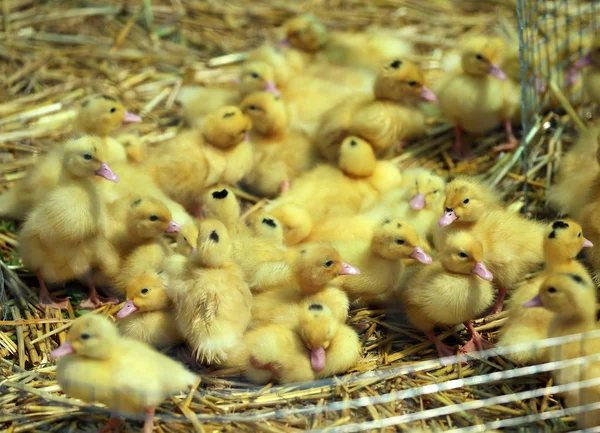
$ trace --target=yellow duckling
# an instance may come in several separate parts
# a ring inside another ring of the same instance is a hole
[[[338,159],[340,144],[348,136],[355,135],[369,142],[377,155],[380,155],[392,146],[401,144],[405,141],[417,138],[425,133],[425,117],[418,105],[419,101],[437,102],[433,92],[426,87],[423,73],[417,65],[406,60],[394,59],[381,69],[375,81],[372,97],[360,95],[347,98],[324,114],[316,132],[315,142],[323,156],[331,162]]]
[[[65,142],[62,164],[62,175],[56,188],[37,204],[27,218],[19,235],[19,252],[25,266],[36,274],[40,287],[40,307],[49,306],[53,308],[64,308],[66,301],[53,301],[48,294],[46,282],[57,283],[85,277],[89,290],[89,301],[95,305],[101,304],[102,300],[98,295],[92,277],[92,269],[98,269],[110,278],[118,272],[119,260],[117,253],[107,239],[107,214],[92,177],[99,176],[111,182],[117,182],[119,178],[106,163],[102,142],[96,137],[85,136]]]
[[[283,228],[277,219],[270,213],[260,210],[249,215],[246,219],[246,225],[251,233],[255,236],[259,238],[271,241],[278,246],[282,246],[284,238]]]
[[[115,316],[118,320],[117,325],[124,336],[144,342],[157,348],[162,348],[174,346],[183,342],[184,338],[178,329],[171,300],[168,295],[166,276],[152,271],[143,275],[127,287],[127,301]]]
[[[510,87],[506,82],[506,74],[498,65],[500,53],[503,48],[501,41],[482,37],[477,37],[469,40],[463,48],[461,58],[462,72],[451,77],[442,83],[437,92],[442,113],[455,127],[456,141],[453,153],[459,158],[464,158],[470,155],[463,141],[462,136],[463,131],[482,134],[502,124],[507,132],[508,143],[494,147],[496,151],[512,150],[518,146],[518,142],[514,136],[510,120],[517,106],[516,101],[512,101],[509,97],[515,98],[517,94],[509,91]]]
[[[431,265],[424,266],[410,278],[402,283],[397,292],[406,309],[409,320],[416,328],[422,330],[435,345],[440,357],[454,355],[453,349],[442,343],[434,334],[434,328],[436,324],[449,326],[464,323],[471,335],[471,339],[461,350],[465,352],[483,350],[492,346],[476,332],[470,321],[486,310],[493,302],[492,274],[484,263],[485,258],[482,243],[474,236],[468,232],[457,232],[449,235],[440,254],[440,258]]]
[[[287,246],[294,246],[308,240],[309,236],[313,229],[313,220],[307,211],[301,206],[294,203],[284,203],[273,207],[269,207],[269,213],[273,215],[280,223],[283,229],[284,243]]]
[[[62,390],[71,397],[88,402],[98,402],[107,406],[114,414],[106,428],[109,432],[118,429],[122,421],[117,417],[123,414],[145,414],[143,433],[152,433],[154,415],[156,406],[169,396],[192,387],[198,378],[177,362],[154,350],[144,343],[125,337],[119,336],[116,326],[107,318],[98,314],[87,314],[74,321],[70,329],[65,343],[51,353],[51,357],[60,358],[57,368],[57,380]]]
[[[228,232],[223,223],[212,219],[206,219],[199,223],[199,233],[196,253],[190,257],[186,268],[178,280],[171,285],[172,295],[178,324],[182,333],[193,350],[197,359],[210,364],[225,364],[231,355],[240,349],[242,337],[250,321],[250,312],[252,296],[240,269],[232,260],[232,242]]]
[[[539,291],[541,284],[551,275],[555,273],[586,273],[585,267],[576,260],[576,256],[581,252],[582,248],[588,248],[594,245],[583,236],[581,226],[573,220],[563,219],[553,222],[544,239],[544,253],[545,269],[535,277],[519,285],[510,300],[508,306],[508,319],[500,331],[499,347],[538,341],[546,337],[549,324],[553,316],[551,311],[544,309],[534,309],[523,307],[523,303],[534,297]],[[542,349],[530,350],[506,354],[508,358],[517,363],[526,363],[530,362],[541,363],[549,361],[547,347]]]

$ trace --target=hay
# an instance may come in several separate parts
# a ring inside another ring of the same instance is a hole
[[[131,111],[144,114],[144,122],[127,128],[121,133],[139,135],[144,143],[155,145],[172,137],[184,126],[174,99],[180,87],[191,80],[202,83],[226,82],[247,49],[263,42],[277,25],[295,13],[312,10],[334,29],[363,29],[373,25],[398,29],[398,34],[414,42],[434,81],[442,52],[465,33],[489,32],[500,15],[515,23],[514,6],[507,2],[477,3],[478,13],[458,9],[459,1],[339,0],[250,2],[239,0],[225,2],[191,1],[108,1],[98,2],[3,0],[2,40],[0,69],[5,79],[0,89],[0,176],[4,188],[23,177],[38,155],[51,148],[69,133],[77,104],[91,94],[102,93],[119,97]],[[514,365],[500,357],[443,367],[436,363],[419,372],[360,376],[364,372],[384,372],[435,357],[433,345],[391,311],[354,308],[349,323],[359,331],[365,354],[350,374],[321,384],[250,388],[235,371],[201,370],[202,379],[195,391],[168,400],[157,409],[157,432],[265,431],[286,432],[330,428],[352,422],[371,421],[494,396],[552,386],[548,374],[521,377],[476,387],[460,388],[387,403],[307,415],[280,412],[405,390],[448,380],[513,369]],[[107,421],[106,410],[62,396],[55,380],[55,368],[48,358],[50,351],[65,341],[66,331],[77,314],[71,307],[66,313],[38,309],[30,275],[23,270],[16,253],[18,224],[0,221],[0,242],[4,318],[0,323],[0,429],[12,432],[96,429]],[[561,150],[568,146],[580,121],[571,107],[566,107],[567,115],[550,114],[538,122],[528,138],[527,171],[523,172],[523,151],[496,156],[490,149],[505,138],[500,131],[480,140],[477,160],[454,164],[448,154],[453,141],[453,130],[432,118],[429,136],[414,144],[394,159],[400,167],[423,166],[451,176],[462,173],[480,174],[487,182],[500,188],[508,204],[517,211],[524,207],[531,217],[546,218],[543,196],[560,161]],[[561,409],[561,402],[551,395],[451,414],[399,426],[402,431],[425,427],[445,429],[482,423],[486,421]],[[502,314],[476,321],[477,329],[492,341],[506,315]],[[530,426],[563,432],[573,425],[573,417],[560,417]],[[454,344],[467,335],[463,328],[439,335]],[[224,422],[230,414],[248,415],[241,420]],[[116,307],[106,306],[95,313],[115,313]],[[262,204],[256,197],[245,195],[245,199]]]

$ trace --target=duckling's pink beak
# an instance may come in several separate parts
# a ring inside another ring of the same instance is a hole
[[[320,347],[320,348],[311,350],[311,365],[314,371],[320,372],[325,368],[326,360],[326,352],[324,348]]]
[[[438,100],[436,96],[429,88],[424,85],[422,87],[421,95],[420,93],[420,98],[426,101],[431,102],[437,102]]]
[[[193,247],[191,249],[191,255],[195,254],[197,252],[197,248]]]
[[[113,182],[117,182],[119,181],[119,177],[114,173],[106,163],[102,163],[101,168],[95,172],[96,174],[97,175],[102,177],[108,180]]]
[[[54,350],[50,353],[50,357],[54,359],[57,359],[67,355],[74,354],[75,352],[70,342],[67,341]]]
[[[280,96],[280,93],[274,82],[269,81],[264,85],[263,89],[264,91],[269,92],[277,96]]]
[[[584,242],[582,247],[585,248],[590,248],[594,246],[594,244],[589,240],[585,238],[584,237]]]
[[[413,210],[421,210],[424,208],[425,204],[425,200],[426,198],[424,194],[418,193],[413,198],[410,202],[410,205]]]
[[[166,231],[168,233],[179,233],[180,229],[180,225],[174,221],[170,221],[168,225],[168,227]]]
[[[132,300],[128,300],[125,304],[118,312],[115,317],[118,319],[121,319],[126,317],[138,310],[138,306],[137,308]]]
[[[472,270],[471,272],[474,274],[487,281],[492,281],[493,277],[492,273],[488,270],[483,262],[477,262],[475,266]]]
[[[240,79],[237,77],[231,79],[231,83],[235,85],[239,85],[240,83]]]
[[[488,73],[497,78],[501,80],[505,80],[507,77],[506,73],[497,65],[493,64],[491,64],[488,70]]]
[[[532,307],[543,307],[543,304],[540,296],[538,293],[538,295],[523,304],[523,307],[529,308]]]
[[[140,116],[126,111],[125,114],[122,124],[129,124],[141,122],[142,118]]]
[[[413,251],[409,257],[414,259],[424,264],[431,264],[432,262],[432,258],[426,253],[425,253],[423,249],[417,246],[418,247],[414,247]]]
[[[342,262],[342,269],[339,275],[358,275],[360,274],[360,270],[344,262]]]
[[[456,214],[455,214],[454,210],[450,210],[452,211],[447,211],[438,221],[438,223],[440,227],[444,227],[449,225],[453,223],[457,218]]]

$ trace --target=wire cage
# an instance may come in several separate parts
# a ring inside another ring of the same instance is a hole
[[[581,86],[581,79],[573,81],[568,69],[585,51],[597,31],[599,23],[600,2],[595,0],[517,0],[518,25],[520,44],[519,52],[520,56],[523,134],[525,138],[541,114],[551,108],[557,108],[561,106],[554,95],[559,89],[574,106],[585,102]]]

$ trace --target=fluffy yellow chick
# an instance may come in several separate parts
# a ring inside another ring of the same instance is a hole
[[[472,338],[461,350],[466,352],[490,348],[490,343],[483,339],[474,329],[469,321],[484,312],[493,302],[492,274],[484,263],[484,249],[481,242],[469,232],[457,232],[448,236],[443,249],[440,253],[440,258],[431,265],[425,266],[411,278],[404,282],[398,293],[406,308],[409,321],[418,329],[422,330],[435,345],[440,357],[453,355],[454,351],[437,339],[433,331],[436,324],[450,326],[462,323],[468,328]]]
[[[486,256],[486,262],[495,279],[498,295],[492,311],[496,313],[502,310],[504,299],[508,290],[512,290],[516,284],[522,281],[525,275],[543,262],[543,241],[546,230],[545,224],[525,218],[503,208],[494,201],[494,193],[465,177],[451,182],[446,189],[445,212],[438,222],[443,232],[466,230],[470,232],[482,243]]]
[[[432,264],[432,259],[422,248],[422,242],[413,228],[404,221],[397,219],[385,219],[375,230],[371,240],[338,241],[330,243],[344,258],[361,270],[360,276],[341,277],[336,281],[349,296],[351,300],[360,299],[367,304],[386,305],[393,297],[393,290],[399,282],[403,270],[402,259],[414,259],[423,264]]]
[[[502,347],[517,344],[538,341],[546,337],[548,327],[553,315],[549,310],[541,309],[534,309],[523,307],[523,303],[531,299],[537,294],[542,283],[551,275],[555,273],[586,273],[584,266],[576,260],[576,256],[581,252],[582,248],[593,247],[592,243],[583,236],[581,226],[573,220],[563,219],[552,223],[544,240],[544,253],[545,269],[535,277],[520,284],[511,298],[508,305],[508,319],[500,331],[500,336],[497,346]],[[517,363],[526,363],[530,362],[541,363],[549,361],[547,348],[529,350],[507,354],[508,358]]]
[[[79,278],[87,278],[89,290],[89,301],[98,306],[101,302],[91,277],[91,269],[99,269],[109,277],[113,276],[118,270],[119,260],[115,251],[106,238],[107,220],[106,210],[94,185],[93,176],[100,176],[115,183],[120,178],[106,165],[102,142],[88,135],[65,143],[62,165],[63,171],[57,187],[35,206],[33,210],[28,216],[19,235],[20,255],[25,266],[35,273],[40,285],[40,305],[61,308],[65,308],[65,301],[54,302],[49,296],[45,282],[57,283]]]
[[[223,223],[213,219],[206,219],[199,223],[199,233],[196,253],[190,257],[186,268],[180,278],[172,284],[172,298],[174,302],[177,320],[180,330],[192,348],[197,359],[210,364],[224,364],[232,354],[239,350],[242,343],[242,337],[249,323],[252,296],[240,269],[232,260],[232,243],[227,230]]]
[[[518,146],[518,142],[514,136],[510,120],[517,106],[517,102],[513,100],[519,95],[510,91],[510,85],[505,81],[507,77],[505,73],[498,64],[503,42],[483,37],[477,37],[469,40],[463,48],[461,60],[462,66],[462,72],[451,77],[443,82],[437,92],[440,103],[440,108],[445,118],[455,126],[456,141],[453,153],[457,158],[465,158],[470,156],[470,150],[466,148],[462,138],[463,131],[482,134],[502,124],[507,132],[508,143],[494,147],[496,151],[512,150]]]
[[[239,76],[235,81],[238,85],[237,89],[218,87],[188,86],[182,88],[179,93],[177,99],[182,104],[184,117],[189,125],[201,127],[207,115],[225,106],[238,105],[243,98],[249,94],[258,91],[271,92],[280,95],[275,83],[275,77],[273,67],[264,61],[251,61],[243,64]]]
[[[369,142],[378,156],[392,146],[401,144],[406,140],[411,140],[423,135],[425,128],[425,118],[418,105],[420,101],[436,101],[435,95],[426,87],[423,73],[418,66],[410,61],[395,59],[382,68],[376,79],[372,97],[359,95],[347,98],[327,112],[323,117],[316,132],[315,142],[324,157],[330,161],[338,160],[340,144],[347,136],[355,135]]]
[[[313,227],[313,220],[309,214],[302,206],[292,203],[278,204],[274,207],[268,205],[269,211],[280,223],[283,229],[284,243],[287,246],[295,246],[308,239]]]
[[[180,226],[180,230],[177,237],[177,241],[176,252],[181,255],[188,257],[196,252],[196,248],[198,235],[198,229],[197,225],[195,221],[192,221]]]
[[[71,397],[88,402],[100,402],[115,412],[106,428],[109,431],[118,429],[121,421],[116,414],[145,414],[143,433],[152,433],[154,415],[156,406],[169,396],[192,387],[198,378],[179,363],[156,351],[144,343],[125,337],[120,337],[116,327],[109,319],[98,314],[86,314],[73,322],[65,342],[51,353],[51,357],[59,359],[57,369],[57,380],[62,390]]]
[[[115,316],[118,320],[117,325],[124,336],[146,343],[158,348],[170,347],[182,343],[184,339],[177,326],[171,300],[168,295],[167,284],[165,276],[154,271],[150,271],[134,281],[127,288],[127,301]]]
[[[250,93],[241,103],[242,111],[251,118],[253,127],[250,138],[253,147],[254,159],[254,167],[244,179],[244,183],[250,191],[261,196],[274,197],[289,187],[289,183],[316,164],[318,155],[309,138],[305,133],[290,126],[286,105],[280,97],[267,92]]]
[[[593,103],[600,103],[600,36],[596,36],[589,51],[586,55],[575,62],[573,66],[568,72],[569,81],[573,82],[579,70],[586,67],[588,67],[584,75],[583,80],[584,91],[589,100]]]
[[[260,210],[249,215],[246,219],[246,225],[251,233],[256,237],[271,241],[276,245],[282,246],[284,238],[283,228],[277,219],[271,214],[264,211]]]
[[[193,130],[185,132],[159,148],[147,161],[146,168],[158,185],[173,199],[189,209],[195,209],[198,204],[198,192],[219,183],[233,184],[239,181],[252,166],[252,153],[250,144],[246,141],[246,136],[251,126],[250,120],[237,107],[224,107],[209,115],[201,130]]]

